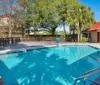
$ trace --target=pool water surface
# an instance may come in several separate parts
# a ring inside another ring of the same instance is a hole
[[[5,85],[73,85],[75,79],[81,76],[87,71],[97,67],[100,66],[100,54],[99,49],[88,46],[64,46],[60,47],[55,47],[39,49],[32,50],[24,52],[11,53],[0,55],[0,75],[4,81],[5,83]],[[82,82],[79,81],[79,85],[83,85]]]

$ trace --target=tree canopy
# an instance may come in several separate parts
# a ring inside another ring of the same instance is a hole
[[[73,9],[73,10],[69,15],[67,23],[70,25],[75,25],[76,28],[78,32],[78,41],[80,41],[82,36],[81,34],[83,34],[81,32],[86,29],[92,24],[95,23],[95,20],[93,16],[93,11],[92,13],[89,7],[88,9],[85,5],[81,4],[77,4]],[[70,16],[71,16],[71,17],[70,18]]]
[[[30,17],[32,21],[31,24],[31,25],[42,28],[47,29],[50,31],[51,31],[52,35],[56,34],[55,33],[55,31],[58,25],[63,24],[64,28],[65,33],[66,32],[65,28],[65,24],[68,24],[69,26],[74,24],[75,26],[76,24],[77,30],[78,32],[79,30],[79,36],[81,32],[81,31],[88,28],[86,27],[90,25],[88,24],[91,24],[95,22],[93,15],[93,14],[90,9],[85,6],[86,5],[80,4],[76,1],[78,0],[34,0],[32,4],[32,0],[30,1],[28,1],[27,4],[27,10],[29,14],[32,17]]]
[[[18,21],[20,21],[20,23],[24,23],[25,28],[30,28],[32,26],[37,29],[40,28],[45,29],[51,32],[52,35],[55,35],[56,28],[60,25],[62,24],[64,29],[65,34],[66,36],[66,33],[65,24],[69,25],[72,29],[74,27],[76,31],[77,29],[78,35],[78,40],[79,42],[81,38],[81,34],[83,30],[88,28],[91,24],[95,23],[95,21],[93,13],[90,8],[89,8],[82,4],[78,3],[78,1],[76,0],[15,0],[17,5],[16,6],[17,10],[14,10],[14,16],[20,15],[20,19],[17,18]],[[5,4],[2,4],[2,8],[0,5],[0,11],[3,11],[5,15],[6,14],[8,10],[7,9]],[[12,10],[10,10],[9,13],[11,13],[11,14],[8,14],[12,16],[12,14]],[[11,6],[10,8],[12,8],[12,5],[13,4],[8,5]],[[11,1],[13,0],[9,0],[7,1]],[[2,0],[5,1],[7,0]],[[6,8],[6,13],[5,11]]]

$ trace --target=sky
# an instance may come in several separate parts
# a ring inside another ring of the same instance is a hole
[[[56,31],[60,32],[58,31],[63,31],[63,25],[59,25],[56,30]],[[66,25],[65,28],[66,28],[66,32],[69,32],[69,26]]]
[[[100,20],[100,0],[79,0],[79,3],[85,4],[87,7],[91,8],[92,12],[94,12],[94,16],[97,22],[99,22]]]

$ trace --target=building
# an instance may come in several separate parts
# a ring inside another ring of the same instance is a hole
[[[11,19],[6,15],[0,15],[0,38],[3,37],[8,37],[9,31],[9,22],[10,24],[9,19],[11,22]],[[12,37],[22,37],[22,30],[19,30],[13,26],[14,30],[12,30]],[[12,21],[12,23],[13,23],[13,22]]]
[[[96,23],[89,28],[87,34],[88,32],[88,38],[91,38],[91,41],[96,43],[100,43],[100,22],[99,22],[97,23]]]

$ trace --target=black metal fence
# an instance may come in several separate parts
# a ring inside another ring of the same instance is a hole
[[[15,44],[19,42],[20,42],[20,37],[12,37],[10,38],[0,38],[0,46],[5,46],[11,44]]]

